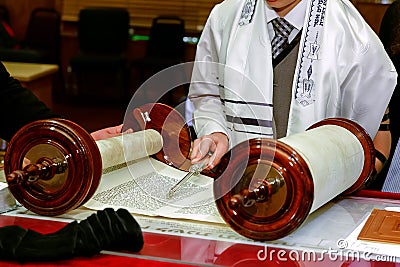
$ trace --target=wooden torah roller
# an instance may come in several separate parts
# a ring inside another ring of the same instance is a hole
[[[27,209],[41,215],[54,216],[62,214],[81,206],[93,196],[99,184],[102,172],[114,167],[158,152],[162,147],[163,141],[160,133],[153,129],[136,132],[96,141],[82,128],[73,122],[63,119],[33,121],[19,130],[9,143],[5,157],[4,169],[9,189],[15,198]]]
[[[252,139],[236,146],[222,159],[220,168],[224,169],[223,173],[214,183],[214,193],[218,209],[222,217],[235,231],[244,236],[256,240],[275,240],[283,237],[300,227],[310,213],[314,211],[338,195],[344,193],[351,193],[361,188],[372,173],[374,168],[374,147],[371,139],[363,128],[349,119],[325,119],[314,125],[307,131],[277,140],[269,139]]]
[[[183,116],[175,109],[167,105],[160,103],[149,103],[127,112],[125,116],[123,130],[131,129],[135,131],[139,131],[149,129],[153,129],[157,131],[161,134],[163,141],[163,146],[161,150],[152,156],[170,166],[183,170],[188,170],[190,163],[189,157],[191,149],[191,137],[190,130]]]
[[[13,195],[24,207],[38,214],[52,216],[59,215],[76,208],[90,198],[98,186],[102,172],[102,162],[100,152],[94,140],[84,129],[71,121],[59,119],[32,122],[19,130],[9,143],[6,154],[4,168],[9,189]]]
[[[63,214],[80,206],[89,200],[95,192],[99,184],[103,171],[116,165],[126,163],[139,158],[151,155],[166,163],[175,167],[179,167],[186,162],[190,151],[190,131],[183,118],[177,111],[168,106],[156,103],[151,103],[135,109],[124,122],[124,127],[132,128],[134,133],[97,141],[92,138],[82,127],[71,121],[63,119],[42,120],[33,122],[25,126],[18,131],[9,143],[5,157],[4,170],[10,191],[16,199],[27,209],[40,215],[53,216]]]

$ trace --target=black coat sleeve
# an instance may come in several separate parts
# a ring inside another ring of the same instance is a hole
[[[60,117],[59,115],[55,113],[42,102],[28,89],[23,87],[18,80],[12,78],[1,62],[0,67],[0,124],[0,138],[9,141],[16,132],[23,126],[35,120],[46,119]]]

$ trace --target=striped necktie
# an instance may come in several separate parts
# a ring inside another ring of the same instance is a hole
[[[278,17],[278,18],[273,19],[271,22],[273,26],[275,33],[275,35],[271,42],[273,59],[275,59],[287,46],[289,44],[288,39],[289,34],[290,34],[294,27],[288,22],[283,18]]]
[[[383,185],[382,190],[384,192],[389,192],[400,193],[400,140],[399,140],[396,147],[387,175]]]

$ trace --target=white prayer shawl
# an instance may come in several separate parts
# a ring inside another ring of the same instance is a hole
[[[304,131],[313,124],[325,118],[334,117],[344,117],[355,121],[365,128],[372,138],[376,135],[380,123],[395,86],[397,74],[379,39],[350,2],[346,0],[301,0],[308,1],[306,19],[303,27],[296,69],[293,80],[292,95],[288,124],[287,135]],[[273,137],[272,119],[273,74],[272,57],[265,10],[267,4],[262,0],[226,0],[214,7],[208,19],[198,45],[189,96],[195,106],[194,117],[194,125],[199,136],[217,132],[224,132],[229,136],[231,147],[244,140],[256,137]],[[248,119],[259,120],[260,126],[249,125]]]

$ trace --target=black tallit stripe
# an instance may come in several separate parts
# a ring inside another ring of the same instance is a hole
[[[260,135],[267,136],[271,138],[273,137],[273,134],[262,133],[258,132],[246,131],[235,129],[233,130],[236,132],[251,134]]]
[[[265,106],[272,107],[273,105],[268,103],[252,102],[240,101],[225,99],[221,99],[222,104],[223,103],[227,102],[237,104],[253,105],[260,106]]]
[[[232,123],[250,125],[255,126],[259,126],[272,128],[272,121],[268,120],[263,120],[259,119],[249,118],[235,117],[228,115],[226,115],[226,117],[227,121]]]

